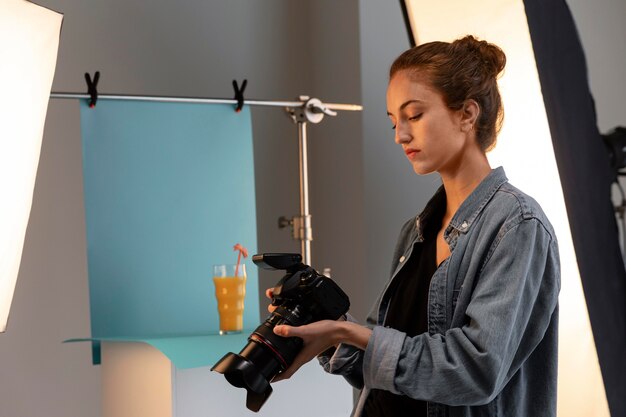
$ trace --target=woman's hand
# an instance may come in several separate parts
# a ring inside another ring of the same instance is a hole
[[[270,299],[271,301],[273,298],[273,288],[267,288],[265,292],[266,297]],[[272,304],[269,304],[268,307],[267,306],[269,312],[272,313],[277,307]]]
[[[297,327],[282,325],[276,326],[273,330],[275,334],[284,337],[300,337],[303,341],[303,347],[289,368],[274,378],[272,382],[290,378],[300,367],[331,347],[336,346],[341,343],[346,343],[365,350],[370,336],[371,336],[371,330],[356,323],[341,321],[323,320],[309,324]],[[272,299],[272,295],[273,288],[269,288],[264,292],[268,298]],[[268,310],[271,314],[277,307],[271,304],[268,306]]]
[[[298,354],[289,368],[274,378],[272,382],[274,382],[289,378],[303,365],[308,362],[327,349],[340,343],[342,330],[341,326],[344,322],[328,320],[324,320],[297,327],[285,325],[279,325],[274,328],[274,333],[283,337],[299,337],[304,341],[302,349]]]
[[[303,348],[298,354],[289,368],[274,378],[272,382],[278,381],[289,378],[303,365],[331,347],[343,343],[349,344],[364,350],[371,335],[371,330],[356,323],[344,321],[323,320],[306,325],[296,327],[285,325],[279,325],[274,328],[274,333],[283,337],[300,337],[303,341]]]

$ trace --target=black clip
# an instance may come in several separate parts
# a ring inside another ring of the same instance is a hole
[[[99,71],[96,71],[94,77],[92,82],[92,80],[89,73],[85,73],[85,79],[87,83],[88,90],[88,94],[90,95],[89,107],[94,108],[96,104],[98,97],[97,86],[99,79],[100,75]]]
[[[244,98],[243,93],[247,85],[247,79],[244,79],[240,89],[236,80],[233,80],[232,84],[235,91],[235,95],[234,99],[237,100],[237,103],[235,111],[239,113],[242,109],[244,104]]]

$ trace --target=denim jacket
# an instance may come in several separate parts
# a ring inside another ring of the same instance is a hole
[[[557,241],[551,225],[537,202],[508,183],[504,170],[500,167],[490,173],[461,205],[443,234],[452,254],[438,267],[431,280],[428,307],[428,332],[414,337],[384,325],[396,275],[423,239],[421,225],[428,217],[435,202],[446,195],[441,187],[421,214],[403,226],[394,255],[391,276],[367,321],[373,331],[365,351],[345,344],[340,345],[332,354],[320,355],[319,360],[327,372],[343,375],[353,386],[362,390],[352,416],[360,417],[370,389],[381,389],[428,401],[428,417],[493,417],[556,416],[558,297],[560,286],[560,269]]]

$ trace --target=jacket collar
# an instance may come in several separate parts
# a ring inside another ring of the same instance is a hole
[[[466,233],[489,201],[500,187],[508,181],[504,170],[501,166],[492,170],[481,182],[463,202],[453,217],[444,233],[444,240],[449,241],[448,237],[456,230],[456,234],[462,233]],[[446,205],[445,189],[441,186],[427,204],[423,211],[416,218],[416,229],[418,240],[422,242],[425,224],[436,209],[440,208],[441,204]]]
[[[417,240],[421,243],[424,239],[424,234],[428,223],[435,213],[439,210],[445,210],[446,202],[446,196],[444,187],[440,186],[436,192],[427,204],[421,213],[416,217],[415,221]]]

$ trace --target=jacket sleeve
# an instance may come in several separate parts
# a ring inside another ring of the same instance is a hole
[[[560,268],[556,241],[539,220],[531,218],[523,220],[502,233],[500,238],[495,241],[483,265],[465,313],[467,320],[465,326],[450,329],[443,334],[422,334],[412,338],[394,329],[376,326],[363,356],[363,378],[366,386],[390,391],[418,399],[452,405],[478,405],[488,403],[497,395],[541,341],[556,309],[560,284]]]

